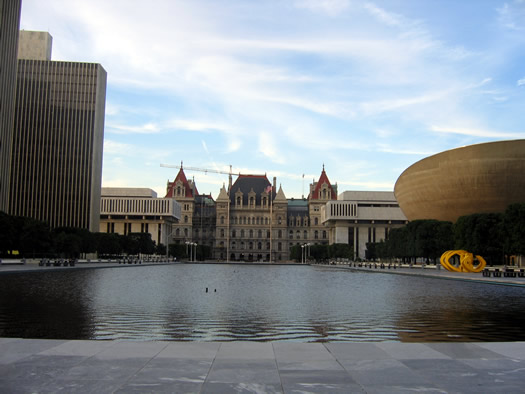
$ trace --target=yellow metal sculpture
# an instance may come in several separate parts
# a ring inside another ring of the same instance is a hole
[[[456,272],[480,272],[484,269],[486,265],[486,261],[482,257],[478,255],[474,256],[473,254],[463,250],[450,250],[442,254],[440,261],[442,266],[449,271]],[[474,260],[477,260],[478,264],[474,265]]]

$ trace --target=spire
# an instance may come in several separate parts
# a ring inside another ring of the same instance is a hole
[[[287,201],[286,198],[286,197],[282,189],[282,185],[280,183],[279,189],[277,193],[274,201]]]

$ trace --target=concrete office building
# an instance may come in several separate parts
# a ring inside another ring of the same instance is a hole
[[[11,159],[11,148],[13,132],[14,99],[15,95],[18,37],[21,7],[21,0],[0,0],[0,211],[8,211],[9,187],[9,182]]]
[[[48,32],[30,31],[22,30],[19,32],[18,55],[18,59],[39,60],[45,60],[50,61],[52,52],[52,37]]]
[[[149,233],[154,243],[167,245],[174,224],[178,223],[181,217],[181,206],[177,201],[171,198],[157,198],[157,194],[153,190],[146,188],[102,188],[99,232],[116,233],[123,235],[131,233]]]
[[[407,219],[401,210],[393,192],[373,191],[346,191],[339,195],[337,201],[329,201],[322,208],[322,221],[328,228],[330,232],[330,244],[337,243],[350,244],[354,250],[354,258],[365,258],[366,246],[367,242],[378,242],[388,238],[388,233],[391,228],[401,227],[408,223]]]
[[[10,200],[8,213],[16,215],[25,216],[48,222],[51,227],[74,227],[99,231],[102,161],[106,84],[106,72],[100,64],[26,59],[19,59],[18,65],[10,185]],[[41,47],[23,51],[29,53],[48,55],[50,36],[44,32],[25,33],[21,35],[20,49],[26,47],[25,38],[29,38],[33,46]]]

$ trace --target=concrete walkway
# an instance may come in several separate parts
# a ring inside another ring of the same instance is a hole
[[[387,274],[407,275],[411,276],[426,277],[440,279],[470,281],[481,283],[518,286],[525,286],[525,278],[515,277],[492,277],[485,277],[480,273],[471,273],[451,272],[441,267],[439,269],[434,266],[427,266],[425,269],[420,266],[415,266],[412,268],[388,268],[386,265],[385,268],[380,268],[379,263],[376,269],[372,263],[372,268],[368,268],[364,263],[362,267],[349,266],[348,264],[337,264],[335,265],[318,265],[322,267],[337,268],[363,272],[371,272]],[[503,267],[498,267],[502,270],[503,270]]]
[[[387,342],[365,343],[220,342],[140,342],[24,339],[0,338],[0,393],[126,393],[130,392],[153,393],[390,393],[426,392],[431,393],[517,393],[525,391],[525,342],[513,343],[409,343]]]

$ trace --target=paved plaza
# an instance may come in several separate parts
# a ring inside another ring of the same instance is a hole
[[[437,393],[516,393],[525,391],[525,342],[515,343],[402,343],[396,342],[354,343],[236,342],[152,342],[20,339],[2,338],[0,342],[0,393],[11,393],[229,393],[407,393],[414,392]]]

